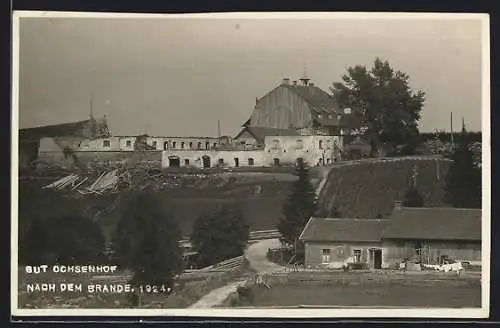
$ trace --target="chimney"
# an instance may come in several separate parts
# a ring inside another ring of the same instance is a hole
[[[295,79],[293,82],[294,87],[295,86],[297,86],[297,82]]]
[[[290,79],[288,78],[284,78],[282,84],[285,85],[289,85],[290,83]]]
[[[401,210],[403,206],[403,203],[400,201],[395,201],[393,202],[394,208],[394,210]]]

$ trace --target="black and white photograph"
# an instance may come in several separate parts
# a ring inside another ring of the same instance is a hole
[[[26,11],[13,13],[12,132],[12,223],[11,302],[13,316],[61,315],[255,317],[259,318],[378,317],[487,318],[490,312],[490,148],[489,19],[487,14],[415,13],[260,13],[144,14],[47,12]]]

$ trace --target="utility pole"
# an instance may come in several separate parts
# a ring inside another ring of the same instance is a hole
[[[453,114],[451,111],[450,116],[450,125],[451,139],[451,143],[452,149],[454,148],[454,144],[453,127]]]
[[[222,138],[221,137],[221,131],[220,124],[220,120],[218,120],[217,123],[218,135],[218,139]]]
[[[439,156],[439,138],[438,131],[436,128],[435,143],[436,163],[436,177],[439,182],[440,179],[440,173]]]

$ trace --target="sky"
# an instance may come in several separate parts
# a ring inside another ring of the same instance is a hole
[[[462,116],[469,130],[481,131],[481,96],[482,64],[481,22],[476,19],[339,19],[220,19],[200,18],[178,19],[167,18],[21,18],[19,36],[19,127],[23,128],[89,119],[91,106],[95,117],[106,115],[113,135],[137,135],[145,132],[157,136],[217,136],[217,123],[220,119],[221,134],[234,136],[250,116],[256,100],[280,84],[283,78],[299,79],[306,70],[313,83],[326,91],[345,74],[348,66],[361,65],[371,66],[376,57],[388,60],[393,68],[409,74],[411,89],[424,91],[426,95],[420,126],[422,132],[450,128],[450,112],[453,112],[454,131],[460,130]]]

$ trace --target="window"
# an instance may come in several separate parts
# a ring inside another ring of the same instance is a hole
[[[254,159],[252,158],[248,158],[248,164],[249,166],[253,166],[254,164]]]
[[[361,250],[357,249],[355,249],[354,252],[354,262],[357,263],[361,262]]]
[[[127,147],[131,147],[131,140],[127,140],[126,143],[126,145]]]
[[[202,147],[202,143],[200,142],[198,142],[198,149],[201,149]]]
[[[103,140],[103,147],[110,147],[110,140]]]
[[[185,143],[183,142],[181,142],[181,149],[184,149],[185,145]]]
[[[216,148],[217,147],[217,143],[213,143],[213,148]]]
[[[186,166],[188,166],[190,163],[189,159],[185,159],[184,161]]]
[[[299,140],[296,141],[296,149],[303,149],[303,141],[299,139]]]
[[[169,143],[170,142],[166,141],[164,143],[164,150],[167,150],[168,148]]]
[[[224,165],[224,161],[221,157],[221,159],[218,159],[218,163],[220,166]]]
[[[331,250],[329,249],[322,249],[322,263],[329,263],[330,261],[330,254]]]
[[[153,141],[152,144],[152,145],[156,150],[157,146],[157,141]]]
[[[176,148],[176,144],[175,140],[172,144],[172,148],[175,149]]]
[[[319,143],[319,149],[323,149],[323,140],[320,140]]]
[[[205,145],[206,150],[207,150],[211,147],[210,146],[209,142],[206,142]]]
[[[278,149],[279,147],[279,143],[280,143],[278,139],[274,139],[272,142],[272,149]]]
[[[193,149],[193,142],[189,142],[189,148],[192,149]]]

